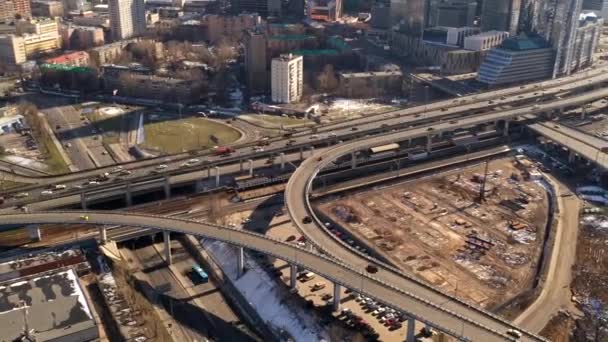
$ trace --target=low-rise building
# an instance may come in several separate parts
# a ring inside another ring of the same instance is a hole
[[[201,83],[198,81],[193,81],[167,77],[160,77],[151,75],[143,68],[139,70],[128,67],[112,66],[104,66],[103,80],[105,90],[109,92],[117,91],[117,93],[126,96],[157,100],[167,102],[189,104],[198,102],[201,94]]]
[[[68,53],[52,58],[46,59],[44,63],[55,64],[59,64],[75,66],[88,66],[89,62],[89,55],[84,51],[78,51],[74,52]]]
[[[447,30],[447,37],[446,44],[451,45],[462,47],[464,45],[464,41],[466,37],[478,34],[480,31],[480,29],[476,27],[448,27]]]
[[[400,94],[402,89],[403,79],[403,74],[399,71],[390,71],[386,72],[367,72],[345,73],[339,73],[339,80],[340,83],[339,90],[342,96],[353,98],[366,98]]]
[[[211,14],[205,15],[200,19],[201,24],[204,28],[205,35],[204,39],[211,42],[216,42],[224,36],[233,37],[239,39],[243,36],[243,32],[253,28],[261,23],[261,17],[257,14],[252,14],[245,13],[234,16]]]
[[[504,40],[508,38],[508,32],[502,31],[487,31],[482,33],[466,37],[464,40],[464,48],[468,50],[479,51],[489,50],[490,49],[501,44]]]
[[[298,102],[301,100],[303,93],[303,57],[290,54],[271,59],[271,91],[272,101],[278,103],[291,103]]]
[[[94,48],[89,51],[89,56],[91,61],[97,65],[110,64],[118,57],[122,54],[123,49],[129,44],[137,42],[141,39],[138,38],[128,40],[124,40],[109,44],[104,45]]]
[[[308,0],[308,10],[309,18],[313,20],[325,21],[330,22],[338,20],[342,17],[342,0]]]
[[[64,14],[64,9],[62,1],[48,0],[33,0],[31,4],[32,15],[39,17],[51,17],[49,18],[62,17]]]
[[[479,69],[478,73],[477,80],[491,86],[509,84],[519,82],[523,82],[552,77],[555,56],[555,52],[543,38],[539,36],[517,36],[506,39],[499,47],[491,49]]]

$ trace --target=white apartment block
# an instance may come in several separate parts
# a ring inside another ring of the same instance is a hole
[[[488,50],[499,45],[509,36],[509,32],[492,30],[493,31],[488,31],[478,34],[466,37],[464,40],[464,49],[468,50],[477,51],[483,51]]]
[[[303,92],[303,57],[290,54],[287,54],[273,59],[271,65],[271,91],[272,101],[278,103],[291,103],[298,102],[301,100]]]
[[[146,21],[144,0],[109,0],[110,23],[112,34],[114,40],[122,40],[141,35],[146,31]]]

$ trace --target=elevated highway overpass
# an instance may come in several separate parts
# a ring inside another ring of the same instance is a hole
[[[169,232],[179,232],[226,242],[238,246],[259,251],[312,271],[338,284],[354,290],[396,309],[408,313],[411,317],[465,341],[502,341],[515,340],[505,332],[512,328],[516,329],[511,323],[462,302],[457,302],[438,292],[434,293],[437,301],[430,301],[418,293],[419,290],[429,291],[429,289],[421,289],[414,287],[411,281],[398,281],[394,283],[387,283],[383,272],[372,275],[365,271],[366,264],[346,264],[329,257],[251,232],[190,220],[150,215],[112,212],[78,211],[59,211],[57,212],[41,212],[25,214],[10,214],[0,215],[0,221],[4,224],[26,225],[37,224],[88,224],[135,227],[157,229]],[[523,336],[519,341],[545,341],[543,339],[523,331]],[[83,220],[82,215],[88,216],[88,220]]]

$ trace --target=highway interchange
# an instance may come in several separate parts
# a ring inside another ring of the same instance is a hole
[[[608,96],[608,90],[599,89],[573,95],[565,94],[569,91],[590,85],[597,86],[608,80],[604,68],[598,68],[572,78],[545,82],[541,85],[511,88],[490,94],[486,93],[451,101],[443,101],[422,107],[417,107],[321,128],[317,133],[305,132],[295,133],[291,138],[271,140],[265,152],[254,154],[247,145],[229,157],[209,156],[203,165],[179,170],[177,166],[189,157],[171,157],[163,163],[170,163],[176,175],[169,176],[172,183],[178,177],[197,179],[207,175],[204,168],[221,164],[239,168],[242,160],[263,158],[285,151],[287,160],[299,159],[297,150],[304,146],[334,144],[342,140],[352,140],[324,150],[317,149],[313,158],[306,159],[290,178],[285,197],[290,216],[301,231],[323,251],[336,259],[253,234],[228,228],[179,219],[111,212],[87,212],[90,218],[87,223],[150,227],[194,234],[224,241],[264,252],[319,273],[337,283],[356,290],[413,315],[416,319],[429,324],[453,336],[476,341],[508,339],[507,330],[515,327],[506,321],[458,300],[412,278],[397,273],[384,264],[376,275],[365,274],[365,266],[371,261],[327,236],[320,221],[304,224],[306,215],[314,217],[308,201],[312,180],[320,170],[343,155],[382,144],[424,137],[428,138],[443,133],[487,123],[515,120],[526,115],[542,115],[580,105]],[[10,213],[10,207],[1,222],[8,224],[65,223],[82,223],[81,212],[33,212],[27,215]],[[532,123],[529,127],[540,133],[546,129],[559,132],[583,147],[574,151],[594,161],[605,154],[590,142],[579,143],[587,138],[577,137],[575,133],[547,124]],[[43,185],[31,188],[41,190],[45,185],[71,182],[76,183],[110,169],[107,168],[53,177],[30,177],[14,175],[15,179],[33,181]],[[124,165],[133,171],[130,178],[137,179],[144,177],[160,162],[156,159]],[[47,201],[46,207],[56,207],[62,205],[62,195]],[[543,340],[530,333],[524,332],[523,341]],[[534,105],[513,106],[518,103],[529,102],[542,98]],[[292,139],[290,146],[285,146],[286,139]],[[79,196],[75,190],[71,196]],[[381,134],[362,137],[372,133]]]

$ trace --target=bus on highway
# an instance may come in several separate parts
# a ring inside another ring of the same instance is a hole
[[[373,155],[386,152],[393,152],[398,151],[400,147],[399,144],[395,143],[390,143],[392,144],[389,144],[373,147],[369,149],[370,154]]]
[[[207,283],[209,280],[208,274],[198,265],[193,265],[192,268],[193,279],[201,283]]]

